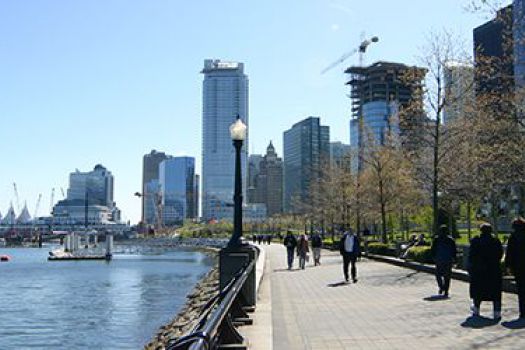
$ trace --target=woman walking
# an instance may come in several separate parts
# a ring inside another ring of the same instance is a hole
[[[492,225],[485,223],[480,226],[481,235],[472,239],[470,247],[469,256],[470,292],[470,296],[473,300],[472,312],[474,316],[479,316],[480,312],[480,306],[482,301],[493,301],[493,315],[495,320],[501,319],[502,272],[500,263],[503,255],[503,249],[500,241],[492,235]]]
[[[305,235],[303,234],[302,234],[298,242],[297,247],[297,253],[299,257],[299,266],[301,269],[305,269],[305,265],[307,257],[308,251],[309,253],[308,241]]]

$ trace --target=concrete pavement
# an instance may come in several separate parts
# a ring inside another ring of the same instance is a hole
[[[265,273],[260,286],[258,306],[254,316],[254,325],[242,328],[242,332],[247,336],[251,349],[273,349],[277,350],[300,349],[432,349],[525,349],[525,323],[515,321],[517,314],[517,296],[503,293],[503,319],[499,324],[488,318],[474,319],[470,317],[468,289],[468,283],[452,280],[451,299],[441,300],[432,297],[437,291],[435,280],[432,275],[373,261],[365,260],[358,263],[358,284],[344,284],[340,256],[334,252],[323,251],[322,266],[314,268],[310,262],[305,270],[286,270],[285,248],[281,245],[266,246],[266,260]],[[492,303],[483,303],[482,315],[492,317]]]

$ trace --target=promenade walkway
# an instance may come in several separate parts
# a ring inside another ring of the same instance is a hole
[[[499,324],[488,318],[473,319],[469,313],[468,283],[452,280],[451,299],[437,300],[431,296],[437,292],[435,281],[432,275],[364,259],[358,265],[358,284],[343,284],[341,257],[335,252],[323,251],[322,266],[314,268],[311,264],[304,270],[286,270],[285,248],[280,245],[266,246],[266,267],[259,294],[258,308],[254,315],[254,325],[241,330],[248,337],[251,349],[279,350],[302,349],[525,349],[525,323],[515,320],[517,315],[517,296],[503,293],[503,318]],[[482,308],[482,314],[492,318],[492,306],[487,303]]]

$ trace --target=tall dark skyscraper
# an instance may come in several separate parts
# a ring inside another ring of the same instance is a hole
[[[514,78],[514,54],[513,23],[513,10],[512,6],[508,6],[499,10],[495,18],[474,29],[473,33],[474,39],[475,73],[476,89],[478,93],[490,92],[499,93],[508,93],[513,91],[515,85]]]
[[[317,117],[310,117],[293,125],[292,128],[284,132],[284,196],[283,203],[285,212],[295,212],[300,210],[300,203],[308,200],[310,184],[320,178],[322,166],[329,163],[330,159],[329,136],[329,127],[320,125],[320,119]]]
[[[141,221],[144,223],[151,224],[155,223],[155,199],[154,197],[155,193],[160,191],[159,176],[159,163],[171,157],[163,152],[157,152],[156,150],[152,150],[149,154],[144,155],[143,160],[142,199],[142,216]]]

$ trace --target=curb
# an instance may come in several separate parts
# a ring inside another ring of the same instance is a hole
[[[386,256],[371,254],[363,255],[370,259],[390,264],[401,267],[407,268],[421,272],[433,274],[435,273],[435,267],[431,265],[423,264],[419,263]],[[509,277],[504,277],[502,283],[502,291],[509,293],[517,294],[517,288],[513,278]],[[456,280],[460,280],[465,282],[469,282],[470,278],[468,272],[463,270],[456,269],[452,269],[452,278]]]

